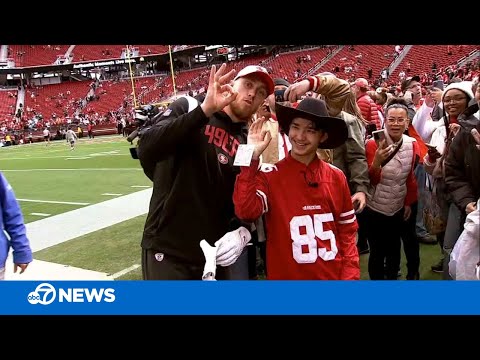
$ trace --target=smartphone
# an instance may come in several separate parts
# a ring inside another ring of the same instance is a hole
[[[386,140],[385,129],[380,129],[382,130],[377,130],[372,132],[372,135],[374,139],[377,143],[378,145],[381,140]]]
[[[366,131],[367,135],[372,135],[372,134],[376,129],[376,124],[371,123],[366,125]]]

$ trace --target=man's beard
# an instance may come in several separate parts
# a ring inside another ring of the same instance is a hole
[[[235,117],[241,121],[247,122],[251,119],[253,115],[253,114],[258,110],[251,107],[250,107],[246,110],[243,106],[239,106],[238,102],[235,101],[230,104],[230,108],[232,113]],[[247,107],[247,105],[244,106]]]

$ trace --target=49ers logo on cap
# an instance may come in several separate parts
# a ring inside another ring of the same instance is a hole
[[[220,153],[217,157],[219,162],[223,164],[227,164],[228,163],[228,159],[226,155]]]

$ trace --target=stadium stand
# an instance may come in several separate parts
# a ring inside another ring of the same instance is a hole
[[[446,73],[468,79],[478,74],[480,46],[476,45],[401,45],[402,53],[396,53],[394,45],[363,45],[277,46],[258,45],[250,46],[219,46],[207,51],[207,45],[110,45],[1,45],[0,81],[4,87],[0,92],[0,138],[8,132],[25,139],[31,131],[37,135],[46,125],[55,130],[70,124],[78,124],[81,128],[90,122],[95,122],[98,134],[117,131],[117,123],[124,121],[128,124],[133,118],[133,108],[150,103],[168,103],[175,96],[180,96],[190,91],[196,94],[206,90],[210,65],[227,62],[228,69],[254,64],[265,66],[273,77],[282,77],[293,83],[311,73],[330,72],[350,81],[358,77],[366,77],[373,87],[384,86],[394,90],[399,84],[399,73],[409,68],[408,74],[427,74],[422,80],[426,86],[436,77]],[[390,76],[384,82],[379,75],[384,70],[388,70]],[[170,48],[174,62],[174,80],[171,75]],[[132,62],[125,61],[127,49]],[[437,67],[432,69],[433,61]]]

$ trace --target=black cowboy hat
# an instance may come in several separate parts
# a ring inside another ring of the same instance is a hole
[[[345,143],[348,137],[348,131],[346,123],[343,119],[329,116],[325,102],[323,100],[310,97],[307,97],[299,103],[296,108],[282,105],[280,103],[276,103],[275,108],[277,119],[282,130],[287,134],[289,130],[291,122],[296,118],[301,118],[311,120],[316,124],[316,128],[321,129],[328,134],[327,140],[319,144],[319,148],[328,149],[333,149]]]

